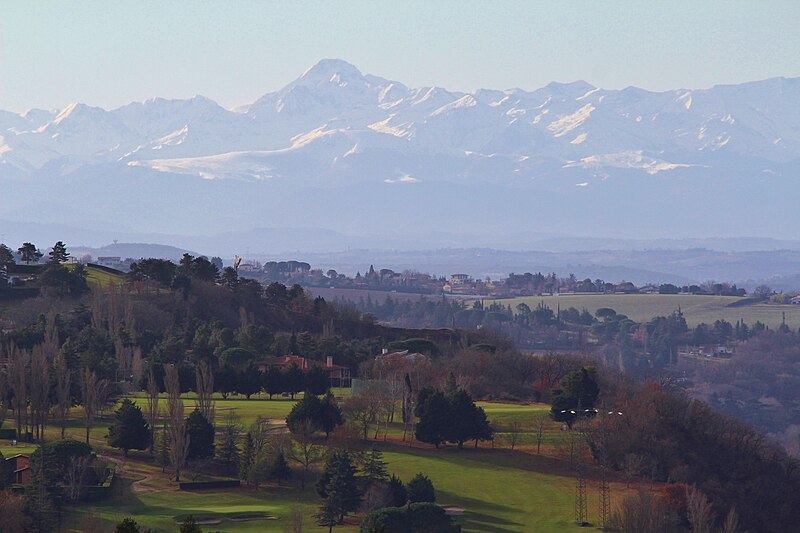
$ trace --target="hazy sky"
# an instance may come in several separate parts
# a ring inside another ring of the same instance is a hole
[[[324,57],[344,58],[362,70],[414,86],[436,85],[463,90],[518,87],[531,90],[552,81],[584,80],[607,89],[634,85],[655,90],[684,87],[694,88],[780,76],[800,77],[800,0],[749,0],[507,1],[434,0],[390,2],[345,0],[339,2],[267,1],[172,2],[158,1],[55,1],[3,0],[0,15],[0,108],[20,112],[33,107],[60,108],[75,100],[108,108],[156,96],[182,98],[202,94],[230,107],[248,102],[297,78],[305,68]]]

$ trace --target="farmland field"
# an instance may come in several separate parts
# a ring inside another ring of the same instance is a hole
[[[750,325],[759,320],[772,328],[780,326],[784,312],[787,324],[794,329],[800,328],[800,306],[769,304],[755,304],[739,306],[730,305],[743,299],[736,297],[689,295],[656,295],[642,294],[620,295],[602,295],[592,294],[586,295],[570,294],[557,296],[534,296],[495,300],[485,300],[486,305],[495,302],[514,308],[520,303],[525,303],[532,308],[542,302],[554,310],[559,306],[563,309],[574,307],[580,310],[584,308],[593,313],[599,308],[608,307],[637,321],[643,321],[659,315],[667,315],[680,308],[689,326],[693,327],[702,322],[711,323],[719,319],[724,319],[732,323],[742,319]]]

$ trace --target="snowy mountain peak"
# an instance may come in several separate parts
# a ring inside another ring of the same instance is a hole
[[[301,83],[305,85],[317,85],[321,83],[333,83],[339,85],[347,84],[348,82],[363,81],[364,77],[357,67],[341,59],[322,59],[314,65],[308,68],[295,83]]]

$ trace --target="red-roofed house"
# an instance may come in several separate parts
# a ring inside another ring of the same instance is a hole
[[[331,387],[351,387],[351,376],[349,367],[333,364],[333,356],[327,356],[325,363],[292,354],[288,355],[266,358],[256,363],[256,367],[262,372],[265,372],[271,368],[276,367],[283,371],[294,365],[298,367],[302,370],[307,370],[312,367],[322,367],[327,371],[330,381]]]

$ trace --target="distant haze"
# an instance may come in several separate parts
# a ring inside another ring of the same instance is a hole
[[[344,57],[373,74],[396,77],[413,86],[436,85],[469,92],[482,87],[535,89],[551,81],[569,82],[581,79],[605,88],[620,89],[631,85],[653,90],[708,87],[722,83],[737,83],[779,76],[800,76],[800,35],[796,28],[800,15],[800,3],[793,0],[752,1],[748,0],[670,0],[665,2],[573,0],[487,2],[482,0],[414,0],[374,2],[369,0],[268,2],[245,0],[234,2],[168,2],[149,0],[127,2],[47,0],[43,2],[3,1],[0,23],[0,108],[23,112],[31,108],[61,109],[75,100],[109,109],[158,95],[168,98],[189,98],[199,92],[230,108],[250,102],[264,92],[277,90],[295,77],[298,70],[322,57]]]

